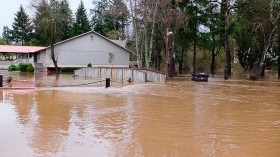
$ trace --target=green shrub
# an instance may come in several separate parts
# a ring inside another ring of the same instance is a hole
[[[16,65],[13,64],[8,67],[8,71],[18,71],[18,69]]]
[[[78,67],[65,67],[61,68],[61,71],[64,72],[73,72],[78,69],[81,69]]]
[[[92,64],[90,63],[86,66],[88,67],[92,67]]]
[[[25,62],[20,62],[18,65],[18,67],[19,71],[23,72],[27,72],[27,70],[28,64],[24,63]]]
[[[29,64],[27,68],[27,72],[34,72],[35,70],[32,64]]]

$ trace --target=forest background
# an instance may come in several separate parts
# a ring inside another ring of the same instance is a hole
[[[253,73],[257,75],[263,74],[265,69],[278,70],[278,76],[280,76],[280,45],[280,0],[93,0],[92,6],[88,15],[82,0],[75,13],[70,9],[68,0],[30,0],[30,6],[35,14],[31,17],[27,14],[24,7],[19,5],[19,10],[15,14],[14,21],[11,28],[4,26],[0,42],[1,45],[21,45],[52,46],[57,42],[65,40],[92,30],[110,39],[127,40],[127,48],[134,52],[130,59],[135,61],[136,66],[148,68],[165,72],[167,63],[171,65],[174,58],[174,73],[197,73],[201,72],[214,74],[223,73],[226,80],[234,71],[243,71]],[[172,35],[172,43],[167,43]]]

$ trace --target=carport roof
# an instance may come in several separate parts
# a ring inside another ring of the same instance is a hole
[[[41,50],[43,50],[47,47],[30,46],[22,46],[6,45],[0,45],[0,53],[33,53],[37,52]]]

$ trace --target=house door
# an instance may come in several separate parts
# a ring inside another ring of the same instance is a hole
[[[34,56],[34,63],[38,62],[37,61],[37,53],[35,53]]]

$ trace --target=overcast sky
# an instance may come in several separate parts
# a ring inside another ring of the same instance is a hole
[[[20,5],[22,4],[25,10],[29,15],[31,18],[33,14],[32,8],[31,10],[30,5],[30,1],[32,0],[1,0],[0,11],[0,35],[2,35],[4,25],[5,26],[9,26],[10,29],[14,20],[15,14],[19,9]],[[80,2],[80,0],[68,0],[73,13],[74,15],[76,11]],[[85,7],[87,9],[88,15],[89,13],[89,9],[92,8],[93,8],[92,0],[83,0]]]

